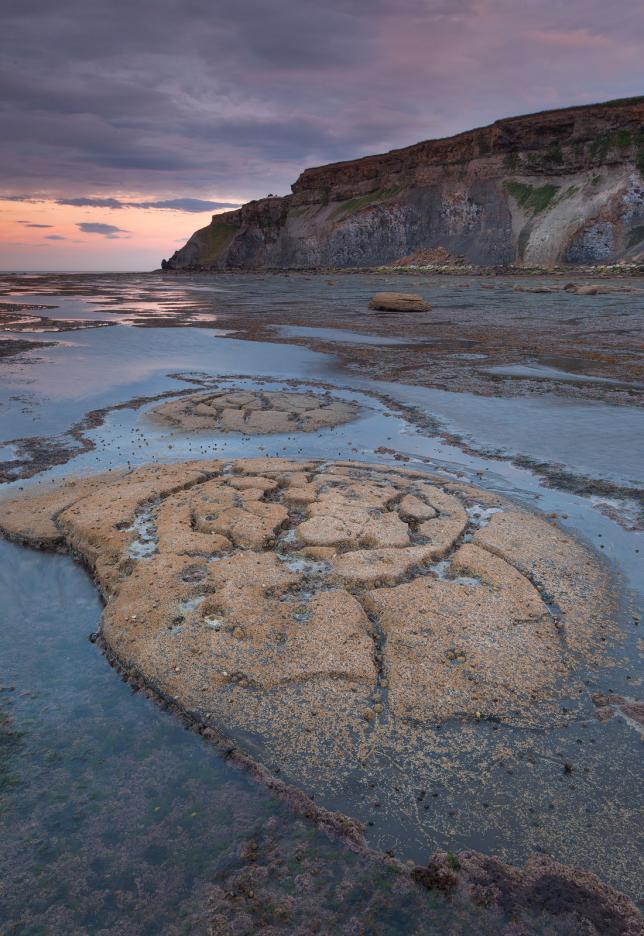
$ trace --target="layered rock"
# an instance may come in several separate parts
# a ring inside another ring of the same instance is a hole
[[[199,231],[163,265],[169,270],[196,270],[329,267],[368,267],[392,263],[418,251],[433,251],[435,256],[454,256],[479,265],[605,264],[618,260],[644,261],[644,97],[506,119],[447,139],[428,141],[380,155],[309,169],[292,185],[292,195],[255,200],[239,209],[214,216],[211,224]]]

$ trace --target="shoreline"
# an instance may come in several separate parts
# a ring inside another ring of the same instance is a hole
[[[192,389],[173,389],[151,396],[137,397],[91,411],[58,437],[38,436],[9,440],[2,445],[14,447],[22,457],[0,463],[0,484],[12,484],[35,477],[51,468],[72,462],[78,455],[93,450],[97,444],[85,434],[102,426],[111,413],[128,409],[137,410],[155,401],[178,399],[210,389],[212,385],[188,374],[167,374],[169,378],[192,383]],[[399,413],[408,423],[468,455],[492,462],[501,461],[526,469],[539,477],[545,486],[584,497],[603,496],[632,501],[639,505],[640,511],[644,510],[644,487],[631,487],[608,480],[583,476],[554,463],[542,462],[522,454],[487,453],[471,445],[465,438],[451,431],[434,418],[417,415],[418,407],[401,403],[385,392],[379,393],[361,387],[359,392],[380,402],[393,412]],[[276,383],[295,387],[308,387],[328,392],[335,390],[351,392],[356,389],[351,386],[297,379],[261,378],[261,383],[270,386]],[[385,447],[373,450],[375,455],[390,454],[400,463],[421,457],[407,455]],[[249,377],[238,374],[215,379],[223,389]],[[64,440],[66,436],[71,441],[55,444],[56,438]],[[80,443],[81,448],[73,447],[74,442]],[[19,466],[16,474],[12,466]]]
[[[366,267],[272,267],[250,268],[242,267],[212,268],[205,267],[183,268],[158,268],[141,273],[148,275],[176,276],[191,275],[282,275],[286,276],[299,274],[308,275],[353,275],[358,274],[441,275],[496,277],[547,276],[566,277],[573,279],[577,277],[604,278],[627,278],[644,276],[644,263],[639,262],[631,264],[621,263],[587,266],[520,267],[516,266],[485,267],[466,264],[438,264],[411,266],[382,265]]]

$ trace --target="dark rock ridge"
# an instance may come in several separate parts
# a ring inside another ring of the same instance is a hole
[[[305,170],[292,187],[292,195],[255,200],[236,210],[216,215],[208,226],[196,232],[162,267],[168,270],[201,270],[338,267],[369,267],[385,265],[419,250],[442,248],[472,264],[487,266],[589,265],[644,260],[644,96],[500,120],[486,127],[378,155]]]

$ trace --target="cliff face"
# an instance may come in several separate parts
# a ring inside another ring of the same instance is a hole
[[[644,97],[512,118],[449,138],[427,142],[375,156],[305,170],[292,187],[292,195],[252,201],[237,210],[214,216],[210,225],[196,232],[163,268],[182,270],[340,267],[365,267],[386,264],[422,249],[443,248],[473,264],[500,265],[604,264],[620,260],[644,261]]]

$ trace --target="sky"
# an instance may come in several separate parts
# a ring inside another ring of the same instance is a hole
[[[644,16],[641,0],[381,0],[33,0],[3,0],[0,9],[0,270],[142,270],[155,268],[216,212],[271,193],[285,194],[304,167],[375,153],[480,126],[502,117],[644,93]]]

